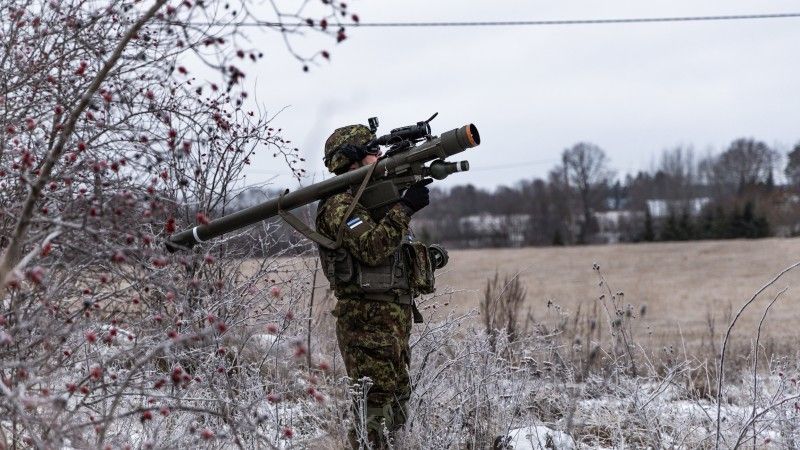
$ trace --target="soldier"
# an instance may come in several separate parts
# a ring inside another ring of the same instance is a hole
[[[390,432],[400,429],[406,420],[406,405],[411,393],[409,373],[410,355],[409,341],[412,319],[422,321],[413,299],[418,292],[412,280],[413,258],[404,253],[404,244],[410,241],[409,223],[411,216],[429,203],[428,181],[410,186],[399,201],[381,217],[373,217],[368,210],[358,203],[353,207],[355,193],[350,191],[337,194],[320,201],[316,221],[317,231],[333,240],[341,232],[341,248],[334,251],[320,247],[322,263],[338,301],[332,314],[336,317],[337,338],[348,376],[354,381],[368,376],[373,382],[366,399],[366,430],[351,430],[350,441],[355,448],[360,447],[359,436],[367,435],[370,446],[385,447],[384,425]],[[364,146],[376,136],[364,125],[352,125],[336,129],[325,143],[325,162],[328,169],[336,175],[376,162],[380,156],[380,150]]]

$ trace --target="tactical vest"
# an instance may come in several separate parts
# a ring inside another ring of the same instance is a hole
[[[415,296],[434,292],[434,274],[427,248],[421,241],[403,242],[393,253],[377,266],[366,265],[344,248],[333,250],[320,246],[319,250],[323,269],[332,289],[337,292],[348,290],[367,296],[378,294],[405,295]]]
[[[377,266],[366,265],[340,245],[345,223],[340,223],[335,241],[309,228],[293,215],[279,208],[279,212],[284,219],[297,230],[317,243],[324,272],[333,289],[336,294],[363,296],[367,299],[393,301],[411,305],[415,323],[422,323],[422,317],[413,300],[418,294],[434,293],[434,275],[431,257],[426,246],[419,241],[403,243],[388,257]],[[354,195],[354,201],[343,218],[349,217],[362,195],[377,165],[373,163]],[[369,211],[375,221],[380,221],[381,217],[375,217],[376,211]],[[328,199],[322,199],[319,204],[320,210]]]

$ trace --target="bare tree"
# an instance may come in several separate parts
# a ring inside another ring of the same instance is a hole
[[[773,182],[774,171],[780,160],[780,155],[776,150],[772,149],[763,142],[750,138],[741,138],[732,142],[726,151],[705,165],[712,182],[723,186],[734,187],[740,191],[748,187],[763,184],[769,184]]]
[[[595,144],[581,142],[576,144],[562,153],[562,159],[565,178],[568,182],[578,193],[583,217],[578,238],[579,242],[586,243],[593,226],[592,205],[593,195],[599,185],[604,183],[614,174],[608,167],[608,160],[603,150]]]
[[[665,176],[668,187],[662,195],[668,198],[682,199],[689,198],[692,194],[692,188],[697,181],[697,169],[694,156],[694,150],[692,146],[677,146],[670,149],[666,149],[662,151],[657,173],[660,172]]]
[[[784,172],[787,178],[793,187],[797,188],[800,184],[800,141],[787,156],[787,163]]]

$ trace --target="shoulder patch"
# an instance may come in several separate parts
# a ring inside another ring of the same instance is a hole
[[[361,218],[357,216],[353,216],[353,217],[349,219],[346,223],[349,229],[353,230],[360,226],[364,224],[364,222]]]

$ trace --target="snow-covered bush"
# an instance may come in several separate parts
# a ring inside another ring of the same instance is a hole
[[[242,232],[190,252],[168,254],[162,242],[172,232],[225,214],[242,184],[242,170],[255,152],[269,152],[292,171],[301,158],[266,116],[246,108],[245,73],[265,55],[242,39],[239,24],[263,19],[270,23],[310,20],[310,29],[341,42],[345,30],[333,26],[346,11],[344,4],[324,3],[299,13],[253,7],[247,2],[141,0],[32,0],[0,2],[0,89],[0,382],[0,448],[117,447],[192,448],[203,442],[258,447],[279,445],[314,423],[304,411],[328,409],[325,369],[309,369],[298,304],[310,290],[308,273],[286,275],[290,263],[280,255],[250,261],[248,254],[268,254],[275,243]],[[329,55],[320,51],[306,57],[293,51],[303,64]],[[265,25],[281,35],[292,32],[291,26]],[[286,408],[297,412],[292,417],[279,413]],[[264,18],[252,11],[270,11]]]

